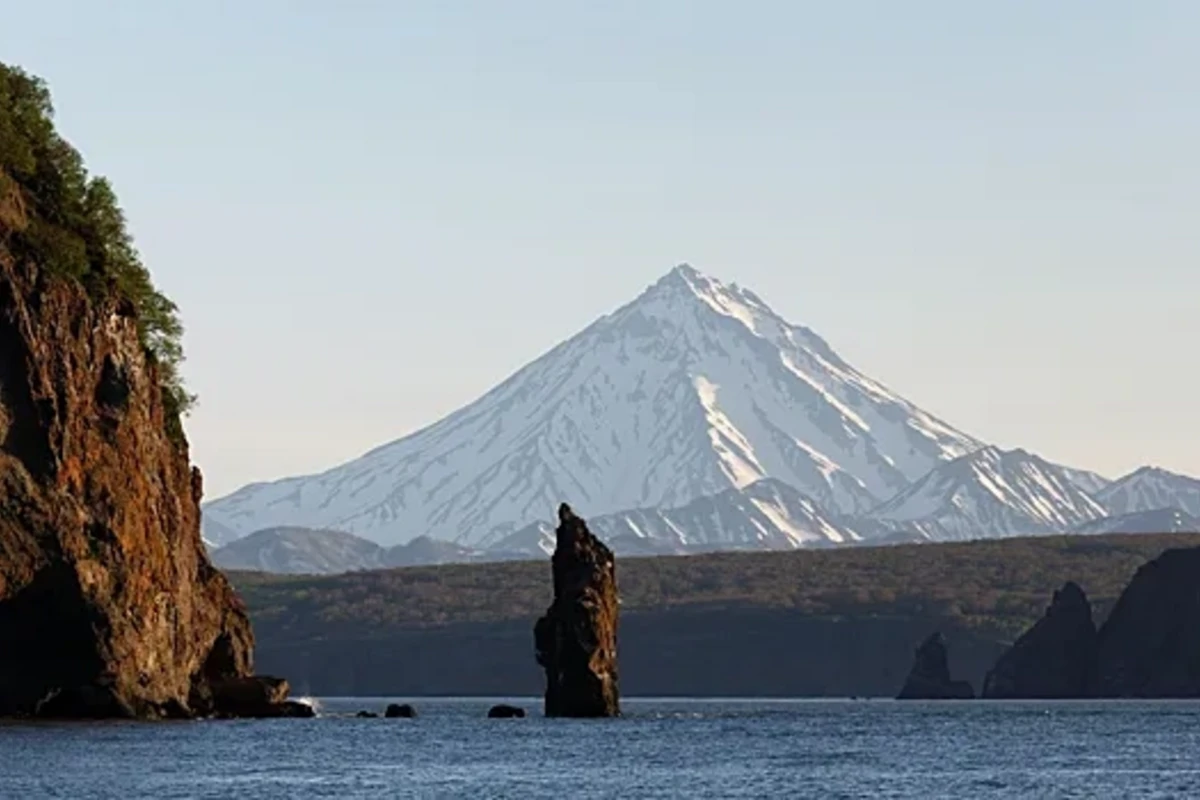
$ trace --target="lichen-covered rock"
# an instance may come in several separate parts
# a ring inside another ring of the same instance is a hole
[[[1097,634],[1090,605],[1084,592],[1077,584],[1068,581],[1053,597],[1044,617],[1018,639],[986,676],[982,695],[987,698],[1067,699],[1087,696],[1097,653]]]
[[[560,508],[555,551],[552,557],[553,601],[543,617],[537,621],[534,632],[537,660],[546,673],[545,714],[550,717],[608,717],[620,715],[617,657],[618,600],[613,553],[590,532],[584,522],[564,503]]]
[[[897,699],[970,699],[974,697],[973,689],[967,681],[954,681],[949,672],[947,650],[944,638],[940,632],[934,632],[916,649],[914,665]]]
[[[211,713],[212,686],[251,674],[253,638],[244,607],[223,576],[210,564],[199,535],[201,476],[192,466],[177,418],[165,409],[159,374],[140,341],[134,306],[115,290],[88,293],[73,280],[52,275],[6,248],[11,226],[22,224],[19,207],[0,217],[0,716],[33,715],[60,717],[182,717]]]
[[[1140,568],[1122,594],[1099,633],[1096,664],[1091,694],[1100,697],[1200,698],[1200,548],[1171,549]]]

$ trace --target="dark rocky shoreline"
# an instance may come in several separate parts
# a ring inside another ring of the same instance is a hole
[[[1082,587],[1070,581],[1055,593],[1044,617],[1015,641],[990,670],[983,682],[983,699],[1183,699],[1200,697],[1200,548],[1169,549],[1140,568],[1099,630]],[[950,686],[945,650],[937,634],[919,648],[912,676],[899,695],[901,699],[941,699],[963,695]]]

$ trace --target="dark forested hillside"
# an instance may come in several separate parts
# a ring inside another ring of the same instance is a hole
[[[895,690],[918,638],[934,628],[946,629],[959,669],[977,681],[1002,645],[1041,615],[1054,590],[1070,579],[1084,587],[1102,617],[1138,566],[1169,547],[1200,545],[1200,534],[1033,538],[853,549],[625,559],[617,564],[622,604],[621,657],[629,693],[759,694],[888,694]],[[513,562],[401,569],[322,577],[289,577],[244,573],[230,575],[249,605],[265,667],[288,672],[314,693],[501,693],[538,690],[538,672],[532,660],[531,622],[543,611],[550,592],[548,562]]]

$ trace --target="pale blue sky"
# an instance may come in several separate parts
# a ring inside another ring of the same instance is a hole
[[[516,368],[634,295],[679,261],[752,288],[786,317],[817,329],[849,362],[972,435],[1113,475],[1147,462],[1200,475],[1200,154],[1200,3],[1190,2],[615,2],[67,2],[1,2],[0,56],[48,79],[62,127],[96,171],[112,177],[146,261],[186,318],[187,375],[202,403],[187,425],[211,498],[254,480],[323,469],[423,425],[473,399]]]

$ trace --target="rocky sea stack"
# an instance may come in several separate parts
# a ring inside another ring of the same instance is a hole
[[[1075,583],[1069,582],[1055,593],[1044,617],[1018,639],[986,676],[983,691],[984,698],[1033,699],[1075,698],[1087,696],[1097,653],[1097,633],[1088,599],[1082,589]]]
[[[606,545],[590,533],[584,521],[565,504],[560,507],[555,551],[552,557],[553,603],[535,625],[535,644],[538,663],[544,668],[546,676],[545,715],[552,717],[611,717],[619,715],[619,694],[617,660],[618,599],[613,554]]]
[[[1108,617],[1098,636],[1096,663],[1091,694],[1097,697],[1181,698],[1200,697],[1200,548],[1171,549],[1139,569]]]
[[[971,699],[975,696],[971,685],[965,681],[956,681],[952,679],[949,670],[947,649],[944,637],[940,632],[934,632],[916,649],[913,668],[896,699]]]
[[[48,94],[39,81],[0,63],[0,716],[183,718],[202,715],[280,715],[301,712],[284,703],[286,682],[251,677],[253,638],[245,610],[225,578],[209,562],[200,538],[201,475],[191,464],[179,417],[187,399],[177,379],[179,325],[172,304],[154,290],[124,230],[124,223],[107,182],[87,176],[80,158],[52,129]]]

